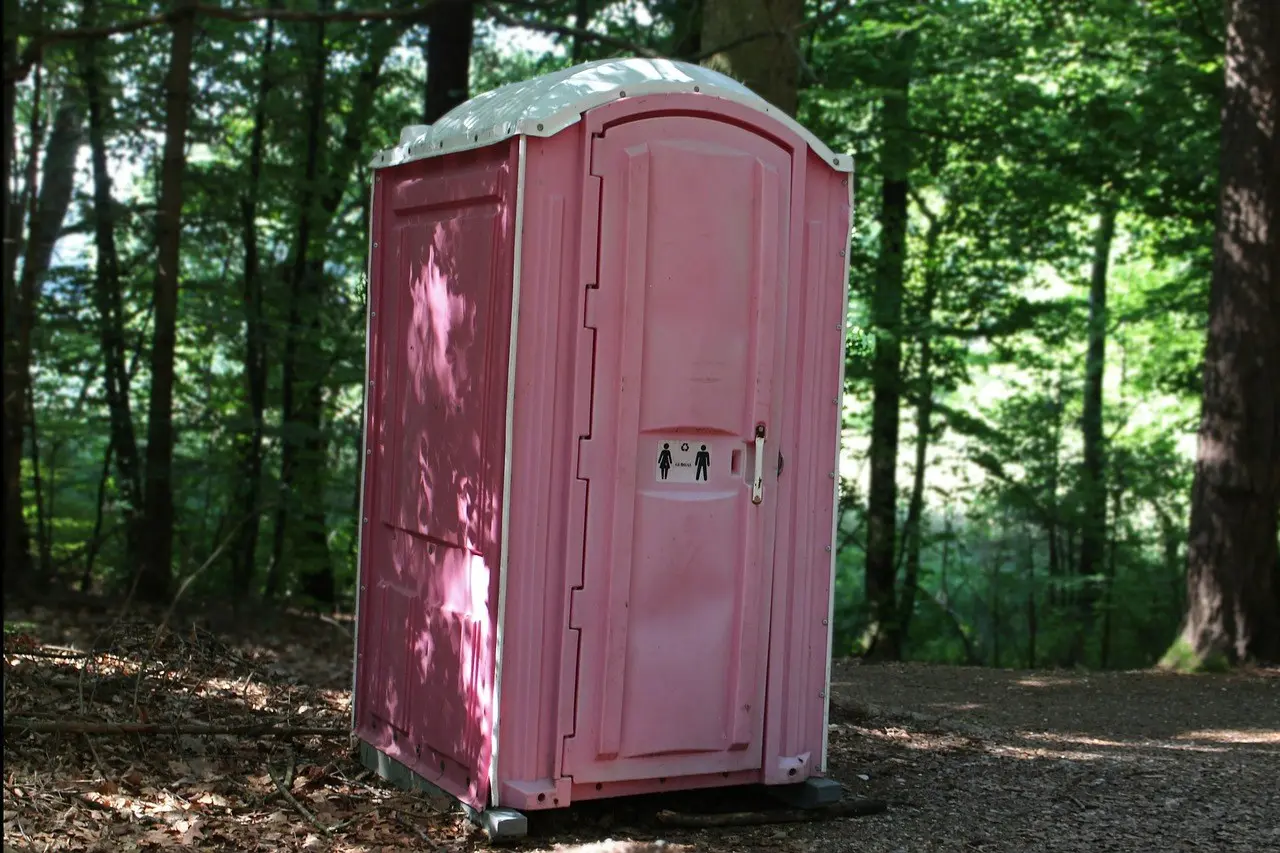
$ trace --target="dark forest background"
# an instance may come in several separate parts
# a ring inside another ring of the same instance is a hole
[[[5,592],[70,587],[162,602],[183,596],[352,607],[360,472],[369,160],[408,124],[430,122],[474,93],[578,62],[618,55],[665,56],[709,64],[737,77],[857,160],[856,192],[834,653],[999,666],[1198,667],[1280,658],[1280,167],[1280,13],[1272,0],[701,0],[508,0],[504,2],[272,0],[264,6],[88,0],[5,0],[4,345]]]

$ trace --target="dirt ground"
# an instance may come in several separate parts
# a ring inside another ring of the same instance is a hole
[[[765,807],[759,792],[743,789],[591,803],[531,818],[530,836],[513,849],[588,853],[818,851],[1280,851],[1280,670],[1181,677],[1149,672],[1095,673],[1003,671],[918,665],[862,665],[848,660],[833,667],[830,774],[844,785],[847,799],[866,797],[888,802],[888,810],[872,816],[759,826],[682,830],[659,822],[659,809],[703,814]],[[449,805],[391,789],[354,761],[346,737],[351,654],[349,622],[299,614],[229,616],[149,613],[82,599],[79,603],[5,610],[4,851],[195,849],[199,850],[488,851],[484,837]],[[263,727],[289,727],[294,737],[271,737]],[[118,725],[154,727],[121,734]]]

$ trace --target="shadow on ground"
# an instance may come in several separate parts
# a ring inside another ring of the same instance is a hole
[[[1174,676],[1151,673],[1020,672],[924,666],[864,666],[839,661],[833,671],[830,772],[851,794],[888,800],[887,814],[789,825],[685,830],[664,826],[655,819],[660,809],[702,813],[749,810],[773,805],[759,788],[690,792],[578,804],[566,810],[531,815],[530,836],[513,849],[611,853],[669,850],[742,851],[1091,850],[1280,850],[1280,671],[1222,676]],[[210,606],[169,614],[84,598],[5,612],[5,850],[142,850],[175,847],[202,850],[485,850],[486,840],[449,804],[392,789],[358,764],[348,738],[351,649],[349,620],[275,610],[236,614]],[[102,726],[149,726],[168,732],[102,733]]]

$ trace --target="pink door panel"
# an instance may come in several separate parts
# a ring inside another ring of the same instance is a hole
[[[591,172],[602,179],[598,289],[589,292],[588,323],[597,329],[591,435],[580,443],[579,476],[589,482],[583,588],[574,595],[571,624],[582,632],[575,733],[566,740],[565,770],[577,783],[748,770],[761,766],[775,503],[770,498],[779,456],[768,437],[781,396],[776,369],[782,349],[792,164],[789,153],[763,137],[731,124],[673,116],[638,120],[613,127],[594,143]],[[753,482],[759,472],[764,477],[760,502],[753,501]]]

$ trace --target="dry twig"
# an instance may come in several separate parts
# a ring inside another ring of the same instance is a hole
[[[71,720],[40,720],[28,718],[5,720],[4,733],[67,733],[121,736],[134,735],[226,735],[249,737],[345,736],[348,732],[346,727],[331,726],[301,727],[280,726],[276,724],[214,725],[166,723],[124,723],[120,724]]]

